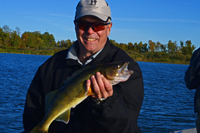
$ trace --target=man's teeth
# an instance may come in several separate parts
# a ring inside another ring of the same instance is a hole
[[[88,39],[88,41],[95,41],[95,39]]]

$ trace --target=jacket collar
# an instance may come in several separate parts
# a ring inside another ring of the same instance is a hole
[[[78,57],[78,54],[77,54],[79,50],[78,41],[75,41],[74,43],[70,48],[67,54],[67,55],[66,59],[70,59],[75,60],[81,65],[86,65],[93,61],[101,52],[102,50],[103,52],[104,47],[107,45],[108,41],[107,41],[105,46],[100,50],[88,59],[85,63],[86,64],[82,64],[82,61],[81,63]]]

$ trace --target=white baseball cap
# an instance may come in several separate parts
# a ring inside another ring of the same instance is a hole
[[[76,8],[75,20],[76,20],[84,16],[94,16],[102,20],[103,21],[107,22],[110,18],[111,20],[111,13],[110,8],[108,4],[105,0],[81,0],[78,4]]]

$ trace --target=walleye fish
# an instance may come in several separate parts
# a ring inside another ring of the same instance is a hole
[[[92,89],[91,87],[86,88],[86,81],[93,75],[97,72],[99,72],[104,75],[105,78],[109,80],[112,85],[115,85],[119,83],[119,82],[123,82],[127,80],[133,72],[132,70],[128,70],[128,66],[129,62],[117,62],[113,63],[101,65],[90,67],[79,71],[72,76],[65,84],[60,90],[53,91],[46,95],[45,100],[45,110],[46,114],[43,119],[30,133],[48,133],[48,130],[50,125],[54,120],[61,121],[65,122],[66,124],[69,122],[70,114],[70,109],[73,108],[84,100],[89,96],[93,94]]]

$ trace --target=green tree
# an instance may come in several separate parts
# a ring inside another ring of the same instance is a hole
[[[3,46],[3,35],[4,33],[2,28],[0,26],[0,46]]]
[[[60,41],[57,41],[56,46],[56,47],[60,47],[60,43],[61,45]]]
[[[3,28],[0,28],[0,38],[1,38],[1,44],[2,46],[10,46],[9,41],[10,41],[10,33],[8,32],[7,33],[3,31],[5,31],[8,30],[8,28],[5,28],[5,26],[4,26],[4,29]],[[7,26],[6,27],[7,27]]]
[[[167,45],[168,49],[168,53],[172,54],[176,54],[177,52],[177,45],[176,41],[174,42],[173,43],[170,39]]]
[[[129,42],[128,45],[128,50],[132,50],[130,51],[134,50],[134,48],[133,43]]]
[[[195,47],[192,43],[191,40],[188,40],[184,43],[186,43],[186,48],[187,54],[192,55],[193,51],[194,51]]]
[[[35,34],[31,32],[27,32],[28,36],[27,41],[27,45],[26,46],[30,48],[35,48],[35,44],[36,38]]]
[[[110,42],[116,46],[117,47],[119,47],[119,44],[114,40],[110,39]]]
[[[61,43],[61,47],[65,47],[66,45],[65,41],[63,40],[61,40],[60,45]]]
[[[11,33],[12,30],[10,29],[8,25],[4,25],[3,27],[3,31],[6,33]]]
[[[148,52],[148,44],[146,43],[144,44],[143,45],[143,50],[144,52]]]
[[[13,33],[11,35],[10,41],[10,45],[13,47],[20,47],[22,45],[22,41],[20,37],[20,36],[17,35],[17,31],[13,31]]]
[[[23,32],[21,39],[22,37],[22,43],[23,47],[27,47],[28,45],[28,33],[26,31],[24,34]]]
[[[161,52],[165,52],[166,54],[166,45],[162,44],[161,45]]]
[[[154,52],[155,50],[155,46],[156,46],[155,42],[154,42],[151,40],[149,40],[149,48],[151,52]]]
[[[138,49],[138,45],[136,41],[134,44],[133,50],[134,48],[134,52],[135,50],[137,53]]]
[[[120,43],[119,45],[121,49],[123,49],[125,52],[128,48],[127,45],[123,43]]]
[[[138,52],[143,52],[143,46],[142,42],[143,41],[139,42],[138,47]]]
[[[39,48],[43,48],[45,45],[43,38],[42,40],[42,36],[41,32],[37,31],[35,31],[32,33],[34,36],[34,46],[32,47],[36,48],[37,51]]]
[[[53,35],[48,33],[49,32],[44,32],[46,33],[42,34],[42,39],[44,40],[45,46],[50,47],[54,47],[56,44],[55,39]]]
[[[161,44],[158,40],[155,47],[155,48],[157,52],[160,52],[161,50]]]
[[[39,48],[43,48],[44,47],[44,43],[43,39],[38,36],[36,36],[36,42],[35,47],[38,51]]]
[[[69,38],[66,42],[66,48],[70,48],[72,45],[73,44]]]
[[[181,48],[182,47],[184,46],[184,42],[182,41],[180,41]]]
[[[185,43],[185,45],[182,41],[180,42],[182,54],[185,55],[192,55],[193,52],[196,47],[192,44],[191,40],[187,40]]]

